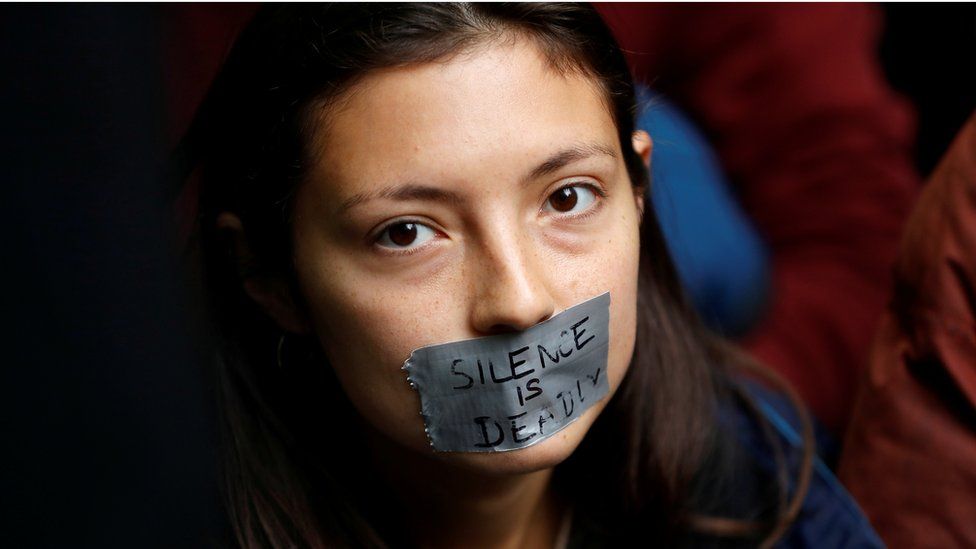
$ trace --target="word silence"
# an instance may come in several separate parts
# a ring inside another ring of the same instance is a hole
[[[609,393],[607,366],[609,342],[609,293],[605,293],[568,309],[524,331],[428,346],[414,350],[404,365],[408,381],[420,394],[421,408],[429,440],[435,450],[453,452],[485,452],[515,450],[535,444],[555,434]]]

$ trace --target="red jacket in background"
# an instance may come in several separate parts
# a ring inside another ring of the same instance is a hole
[[[910,109],[885,83],[876,51],[882,18],[877,8],[854,4],[772,5],[597,4],[597,8],[615,32],[638,78],[662,92],[692,116],[710,139],[734,187],[735,193],[769,248],[773,283],[771,303],[765,318],[744,343],[750,351],[790,380],[818,417],[835,433],[841,433],[849,416],[859,373],[863,370],[870,342],[887,297],[899,234],[920,183],[912,165],[913,121]]]
[[[893,547],[929,548],[976,547],[976,114],[965,127],[931,177],[907,226],[896,270],[896,295],[877,335],[840,462],[839,474],[886,542]]]

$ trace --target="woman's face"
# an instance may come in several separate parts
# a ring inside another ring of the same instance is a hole
[[[530,42],[521,40],[487,46],[447,61],[373,72],[322,119],[313,143],[318,159],[294,199],[294,257],[301,296],[309,315],[308,320],[351,402],[375,431],[406,448],[486,472],[509,473],[530,471],[558,464],[574,450],[605,405],[609,396],[555,436],[525,449],[500,453],[434,453],[426,440],[418,393],[409,386],[401,366],[412,350],[421,346],[525,329],[569,307],[609,290],[611,297],[609,379],[612,396],[628,368],[634,345],[641,200],[628,177],[614,124],[599,89],[586,76],[556,73]]]

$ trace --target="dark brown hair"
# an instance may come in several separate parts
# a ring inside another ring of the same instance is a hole
[[[280,330],[243,291],[242,281],[250,277],[280,277],[294,286],[289,223],[292,195],[309,165],[311,132],[318,115],[368,72],[387,67],[437,61],[495,39],[514,36],[534,42],[555,70],[584,73],[601,87],[614,120],[632,184],[641,190],[648,185],[648,174],[630,144],[637,105],[629,69],[608,28],[589,6],[553,4],[343,4],[269,7],[261,10],[238,39],[181,147],[187,171],[200,176],[199,251],[219,344],[217,359],[224,480],[232,523],[239,542],[245,546],[384,546],[393,538],[369,503],[354,496],[348,484],[370,476],[348,444],[334,450],[322,432],[324,418],[356,418],[314,340],[290,338],[285,350],[279,347]],[[685,299],[652,208],[647,208],[642,221],[637,345],[624,383],[575,453],[557,468],[556,485],[573,483],[566,495],[611,540],[639,534],[678,544],[710,535],[770,539],[780,535],[796,514],[809,470],[809,451],[804,458],[799,489],[791,499],[786,497],[786,469],[779,446],[735,377],[742,366],[763,372],[705,330]],[[754,471],[719,417],[736,407],[752,409],[779,460],[779,472],[745,509],[723,505],[744,470]],[[216,228],[216,215],[231,211],[240,217],[255,260],[242,266]],[[357,436],[351,419],[328,426],[339,438]],[[283,350],[288,369],[276,366]],[[584,510],[587,501],[600,504]]]

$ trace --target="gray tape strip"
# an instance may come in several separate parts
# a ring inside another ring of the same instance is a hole
[[[420,393],[423,416],[429,440],[435,450],[451,452],[488,452],[520,449],[545,440],[579,417],[582,413],[608,394],[607,368],[610,294],[605,293],[568,309],[524,331],[423,347],[413,351],[404,365],[408,381]]]

